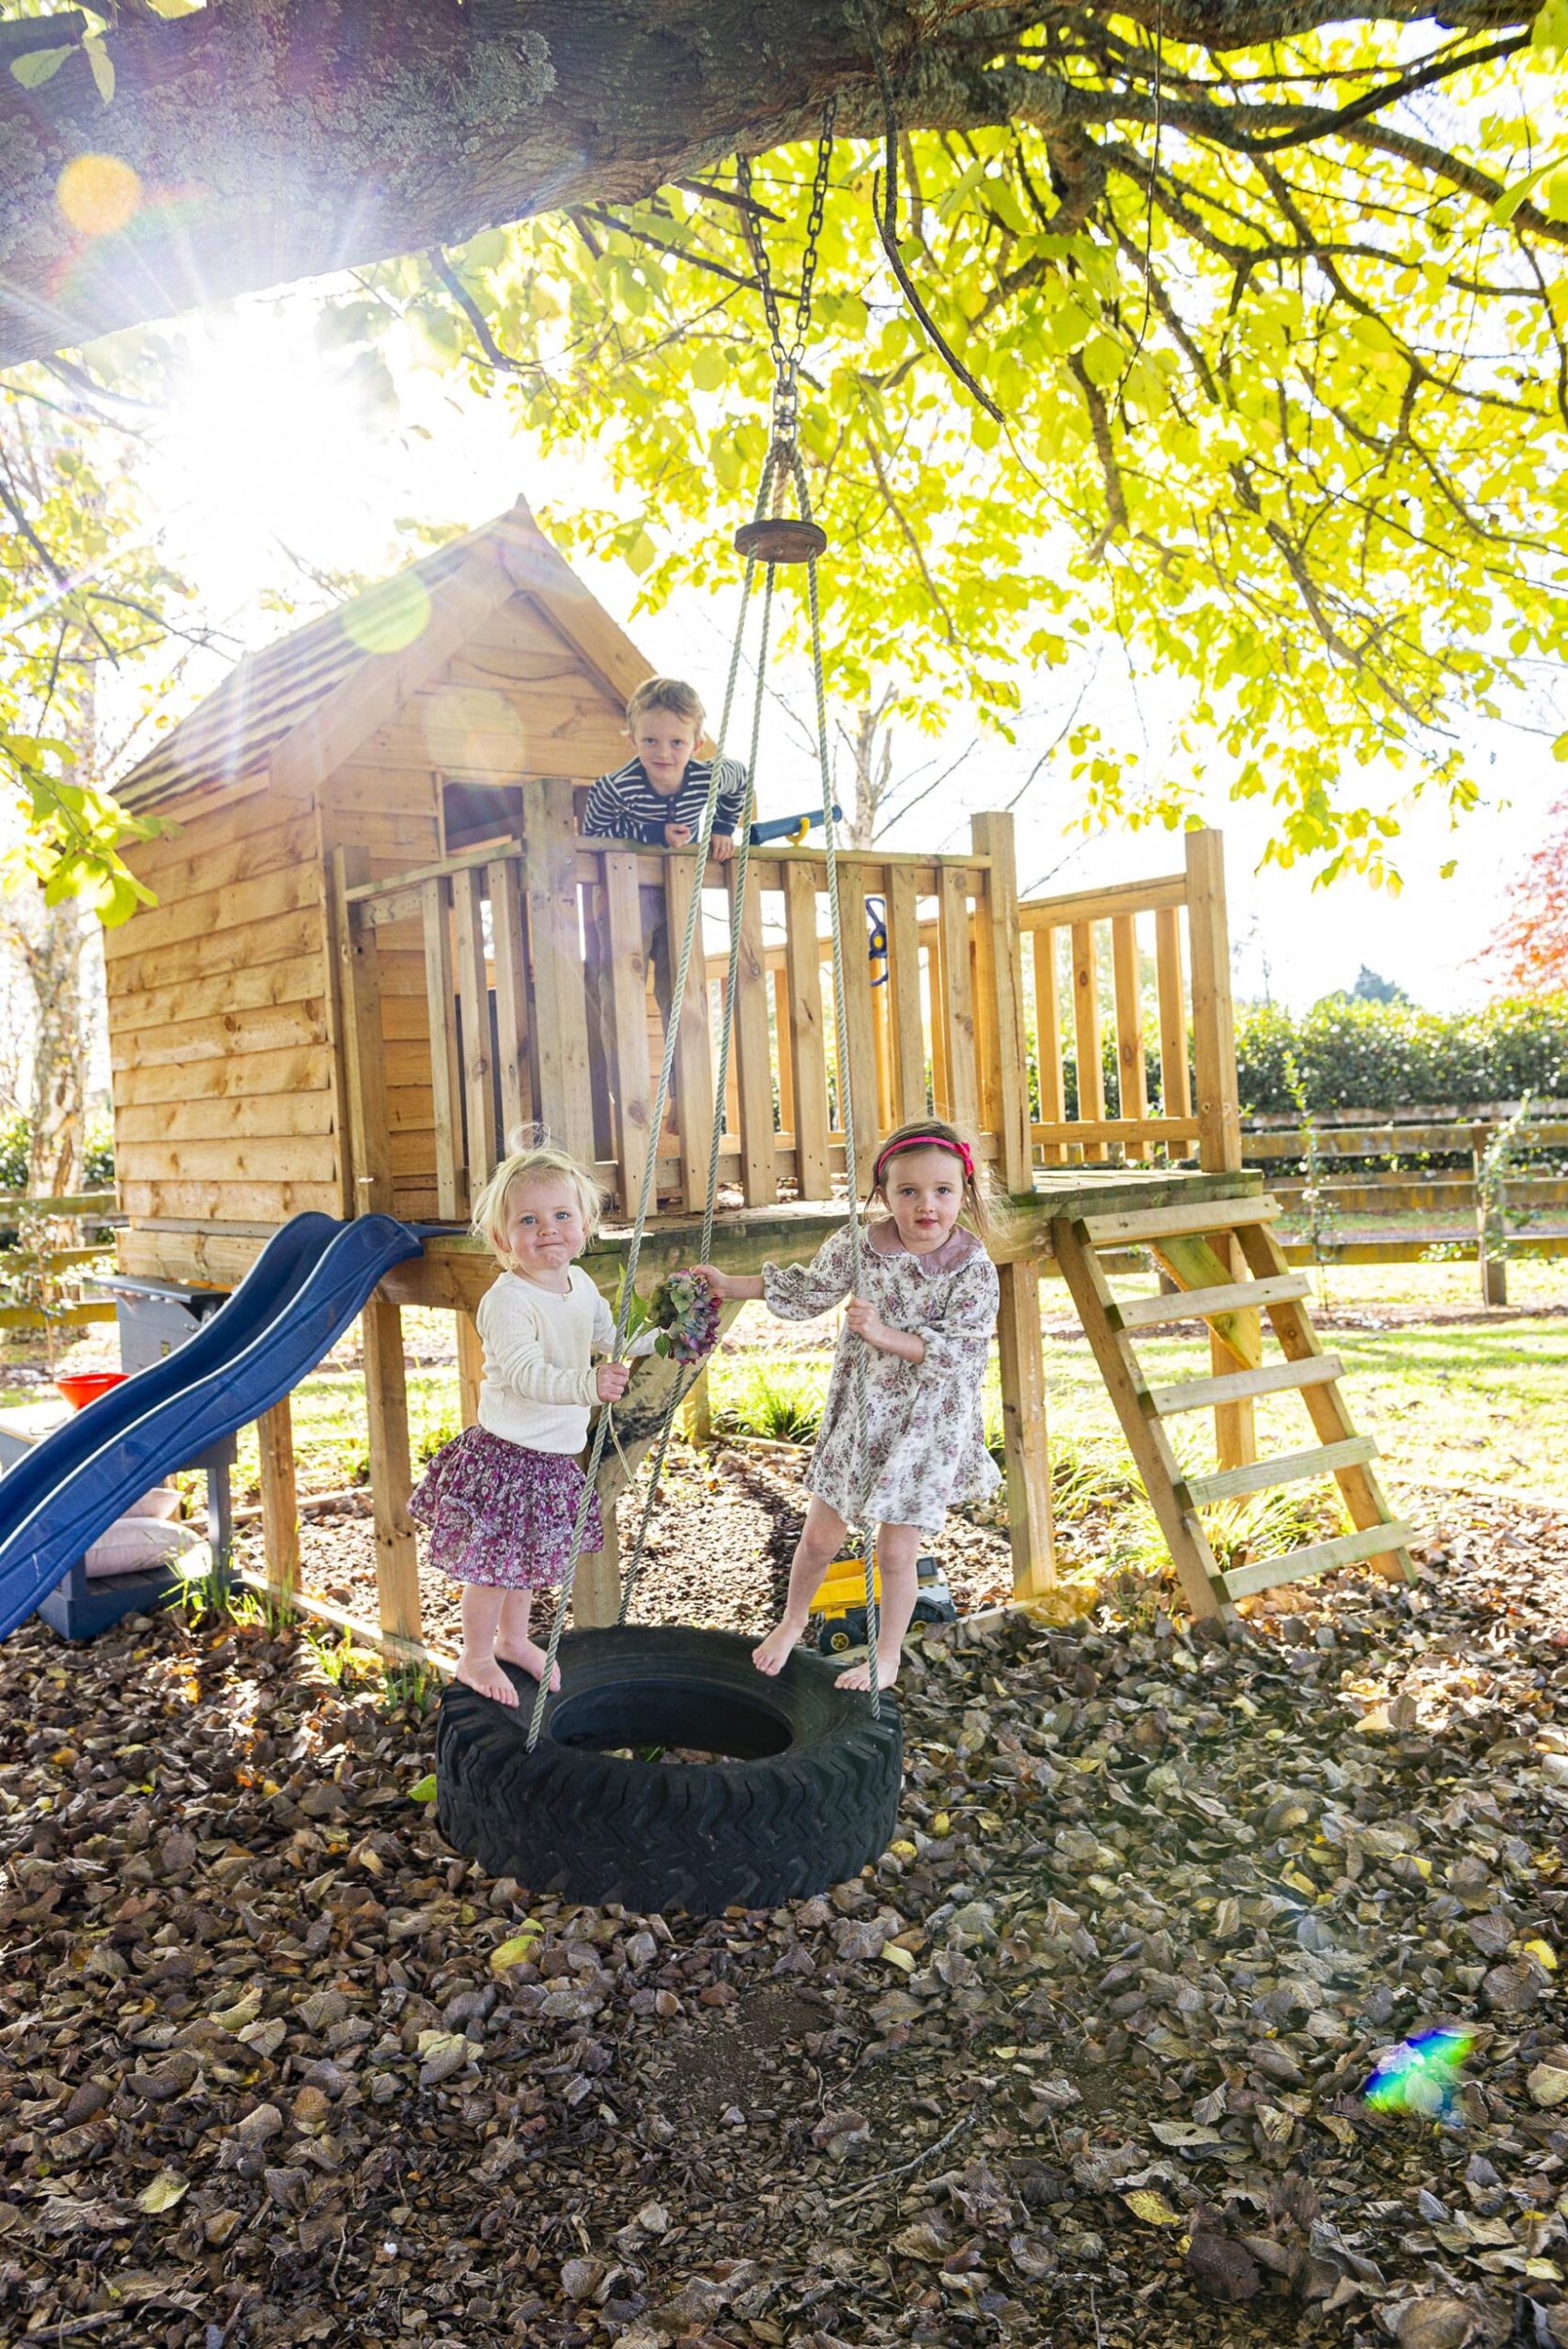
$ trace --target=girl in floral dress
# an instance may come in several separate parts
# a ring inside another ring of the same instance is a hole
[[[820,1431],[804,1481],[812,1498],[792,1563],[784,1615],[753,1653],[759,1672],[776,1674],[805,1632],[813,1599],[850,1525],[876,1526],[882,1595],[876,1665],[879,1687],[893,1685],[917,1594],[917,1560],[924,1539],[939,1533],[950,1506],[990,1494],[1001,1481],[984,1440],[981,1389],[1001,1297],[998,1276],[983,1243],[996,1223],[986,1175],[962,1134],[939,1120],[922,1120],[895,1130],[877,1151],[869,1205],[887,1211],[862,1236],[862,1294],[850,1299],[835,1356]],[[851,1286],[848,1228],[828,1239],[809,1267],[765,1267],[760,1276],[732,1276],[710,1265],[696,1268],[721,1298],[764,1299],[780,1317],[805,1321],[844,1300]],[[867,1349],[864,1449],[855,1421],[851,1365],[856,1346]],[[839,1676],[843,1688],[866,1688],[869,1670],[862,1664]]]
[[[546,1657],[530,1634],[531,1594],[563,1580],[585,1477],[577,1457],[586,1444],[589,1406],[618,1401],[630,1377],[627,1364],[591,1359],[613,1351],[614,1323],[603,1297],[574,1261],[597,1230],[601,1199],[591,1174],[567,1154],[546,1143],[515,1151],[503,1161],[474,1205],[474,1228],[504,1268],[476,1310],[485,1360],[476,1423],[436,1455],[409,1500],[409,1514],[429,1530],[429,1562],[461,1584],[462,1641],[457,1678],[505,1705],[517,1706],[518,1694],[503,1665],[512,1662],[537,1680]],[[591,1498],[582,1546],[591,1552],[603,1547],[598,1496]]]

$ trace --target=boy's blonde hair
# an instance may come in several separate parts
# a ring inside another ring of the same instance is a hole
[[[934,1116],[912,1121],[892,1131],[879,1144],[875,1163],[882,1171],[875,1175],[867,1194],[867,1206],[878,1199],[889,1213],[884,1180],[897,1165],[900,1157],[924,1144],[950,1152],[964,1179],[959,1219],[990,1249],[1005,1236],[1011,1212],[997,1189],[989,1168],[979,1159],[977,1138],[970,1132]],[[959,1153],[967,1153],[970,1167],[965,1168]]]
[[[510,1138],[509,1151],[484,1186],[474,1204],[471,1227],[474,1237],[486,1243],[505,1268],[513,1266],[506,1235],[507,1208],[511,1193],[522,1182],[544,1178],[557,1178],[572,1191],[582,1215],[587,1242],[591,1244],[598,1230],[604,1202],[597,1181],[573,1156],[553,1143],[541,1128],[535,1139],[520,1133]]]
[[[684,681],[669,677],[656,677],[644,680],[632,693],[627,705],[626,723],[629,734],[634,734],[638,721],[651,710],[663,710],[691,724],[694,736],[701,737],[706,718],[704,705],[694,689]]]

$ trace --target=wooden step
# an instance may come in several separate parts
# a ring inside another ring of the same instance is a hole
[[[1193,1289],[1117,1302],[1113,1310],[1122,1329],[1141,1329],[1186,1320],[1263,1309],[1274,1304],[1297,1300],[1310,1293],[1311,1282],[1305,1274],[1292,1274]]]
[[[1397,1520],[1306,1547],[1224,1574],[1220,1578],[1228,1595],[1234,1599],[1332,1570],[1345,1564],[1386,1554],[1399,1556],[1413,1536],[1414,1529],[1407,1521]]]
[[[1224,1232],[1274,1220],[1282,1212],[1275,1200],[1262,1191],[1241,1198],[1225,1199],[1081,1219],[1078,1225],[1088,1244],[1095,1247],[1185,1235]]]
[[[1288,1390],[1331,1383],[1343,1376],[1343,1364],[1336,1355],[1319,1355],[1228,1375],[1182,1381],[1170,1386],[1145,1389],[1145,1409],[1161,1418],[1186,1411]]]
[[[1369,1437],[1357,1437],[1336,1443],[1304,1450],[1214,1474],[1184,1479],[1188,1499],[1198,1506],[1313,1479],[1343,1468],[1362,1465],[1378,1456],[1376,1443]]]

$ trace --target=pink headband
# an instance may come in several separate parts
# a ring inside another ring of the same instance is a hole
[[[886,1144],[875,1161],[874,1186],[880,1183],[884,1168],[891,1159],[909,1150],[933,1147],[947,1151],[960,1159],[967,1180],[973,1180],[972,1155],[968,1145],[961,1141],[934,1133],[910,1135]]]

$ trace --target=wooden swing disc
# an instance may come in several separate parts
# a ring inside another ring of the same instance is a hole
[[[780,517],[753,521],[737,529],[733,542],[737,552],[747,559],[771,564],[800,564],[820,556],[828,547],[827,534],[815,523],[802,519]]]

